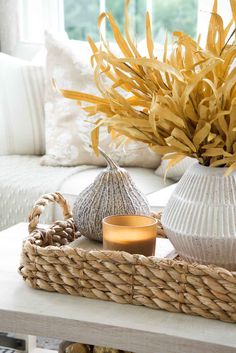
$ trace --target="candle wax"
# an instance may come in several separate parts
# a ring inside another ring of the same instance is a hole
[[[140,215],[118,215],[116,216],[110,216],[106,217],[103,221],[103,248],[106,250],[120,251],[124,251],[133,254],[141,254],[145,256],[155,256],[156,232],[156,225],[157,221],[153,217]]]
[[[156,240],[155,238],[152,238],[148,239],[144,239],[133,241],[128,241],[130,242],[115,240],[111,241],[106,239],[107,240],[103,240],[103,246],[104,250],[109,249],[109,250],[120,251],[124,251],[133,254],[141,254],[145,256],[154,256],[155,254],[155,250]]]

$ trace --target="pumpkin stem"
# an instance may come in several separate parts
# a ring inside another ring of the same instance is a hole
[[[118,169],[119,167],[119,166],[116,162],[112,160],[110,156],[109,156],[98,146],[99,151],[101,154],[105,159],[107,163],[108,167],[110,167],[112,169]]]

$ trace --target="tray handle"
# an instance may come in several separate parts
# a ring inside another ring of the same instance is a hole
[[[28,228],[29,233],[33,232],[36,229],[39,222],[39,219],[45,208],[48,204],[56,202],[61,207],[63,212],[63,216],[65,221],[73,217],[72,216],[72,215],[69,204],[65,199],[59,192],[55,192],[55,193],[46,194],[41,196],[35,203],[32,210],[31,211],[28,219],[29,223]]]
[[[29,216],[29,223],[28,227],[29,235],[28,239],[30,243],[43,247],[50,245],[59,246],[68,244],[80,236],[80,232],[77,232],[76,228],[68,202],[64,198],[59,192],[54,192],[56,193],[46,194],[40,197],[36,202]],[[62,209],[63,213],[64,221],[57,221],[47,228],[43,227],[42,228],[38,227],[39,219],[44,209],[48,204],[54,202],[58,203]]]
[[[167,237],[164,231],[161,221],[162,212],[152,212],[152,216],[156,219],[157,219],[157,238],[167,238]]]

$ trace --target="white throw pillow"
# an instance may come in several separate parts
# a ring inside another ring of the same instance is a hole
[[[73,41],[67,38],[57,39],[47,33],[45,39],[47,51],[46,78],[46,100],[45,104],[46,122],[46,155],[41,159],[41,164],[55,166],[59,165],[66,166],[71,166],[83,164],[105,165],[104,159],[100,156],[98,158],[89,146],[91,139],[90,135],[91,131],[94,126],[88,119],[86,112],[73,100],[66,99],[57,91],[52,83],[54,81],[58,88],[68,89],[81,91],[93,94],[98,94],[94,81],[94,74],[90,64],[91,51],[87,42]],[[114,142],[113,144],[110,136],[107,132],[106,128],[101,128],[100,133],[100,147],[110,154],[120,165],[127,166],[137,166],[151,168],[156,168],[160,163],[160,156],[148,148],[144,143],[132,142],[126,145],[124,143],[117,149]],[[99,117],[97,116],[94,121]]]
[[[25,154],[40,155],[45,152],[44,113],[44,77],[43,68],[38,66],[33,65],[23,60],[0,53],[0,142],[0,155],[19,154]]]
[[[192,166],[193,164],[197,162],[197,160],[193,158],[187,157],[186,157],[176,165],[168,170],[166,177],[175,181],[179,181],[180,179],[188,168]],[[168,160],[163,160],[160,165],[155,172],[156,175],[164,178],[166,170],[168,162]]]

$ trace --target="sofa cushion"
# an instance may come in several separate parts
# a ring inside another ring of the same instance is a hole
[[[61,186],[60,190],[67,200],[73,205],[76,196],[94,181],[95,177],[105,168],[93,168],[89,169],[86,169],[77,174],[72,175],[65,180]],[[138,168],[126,167],[125,169],[129,172],[133,180],[137,186],[140,191],[147,195],[159,190],[173,183],[174,182],[168,179],[166,181],[161,177],[156,176],[152,169],[142,168]]]
[[[95,166],[59,167],[47,167],[39,165],[40,157],[34,156],[14,156],[0,156],[0,200],[0,230],[19,222],[26,221],[35,201],[43,194],[59,191],[65,196],[72,206],[76,196],[87,186],[92,183],[94,179],[102,169]],[[140,190],[147,194],[160,189],[165,186],[172,182],[167,180],[165,185],[163,179],[155,175],[153,170],[141,168],[127,168]],[[54,207],[47,207],[41,219],[42,223],[50,223],[57,219],[62,219],[62,215],[58,206]]]
[[[53,79],[58,88],[82,91],[91,94],[99,94],[94,82],[94,75],[90,63],[91,50],[87,42],[73,41],[67,38],[61,39],[57,39],[46,33],[47,60],[46,69],[46,99],[45,103],[46,125],[46,154],[42,159],[41,164],[55,166],[71,166],[84,164],[105,166],[105,161],[101,156],[98,158],[89,146],[91,142],[91,131],[94,126],[93,122],[102,116],[97,114],[93,119],[88,117],[84,110],[78,105],[77,101],[64,98],[58,90],[56,90],[52,83]],[[117,149],[110,136],[107,132],[107,129],[104,127],[100,129],[100,147],[110,154],[110,156],[123,166],[134,166],[152,168],[156,168],[160,163],[160,156],[148,148],[144,143],[132,141],[128,144],[125,143],[126,139],[122,138],[121,144]]]
[[[66,178],[77,172],[84,169],[91,168],[88,166],[83,166],[71,168],[66,168],[60,167],[56,168],[52,167],[43,167],[39,165],[40,157],[34,156],[20,156],[12,155],[10,156],[0,156],[0,222],[0,229],[5,228],[16,223],[27,220],[29,213],[37,199],[43,194],[58,191]],[[42,218],[42,222],[51,223],[54,219],[54,207],[47,207],[43,217]]]
[[[45,149],[44,116],[43,101],[44,103],[44,75],[42,67],[35,66],[23,60],[0,53],[0,82],[1,80],[0,91],[0,155],[13,154],[29,154],[36,155],[43,154]]]

